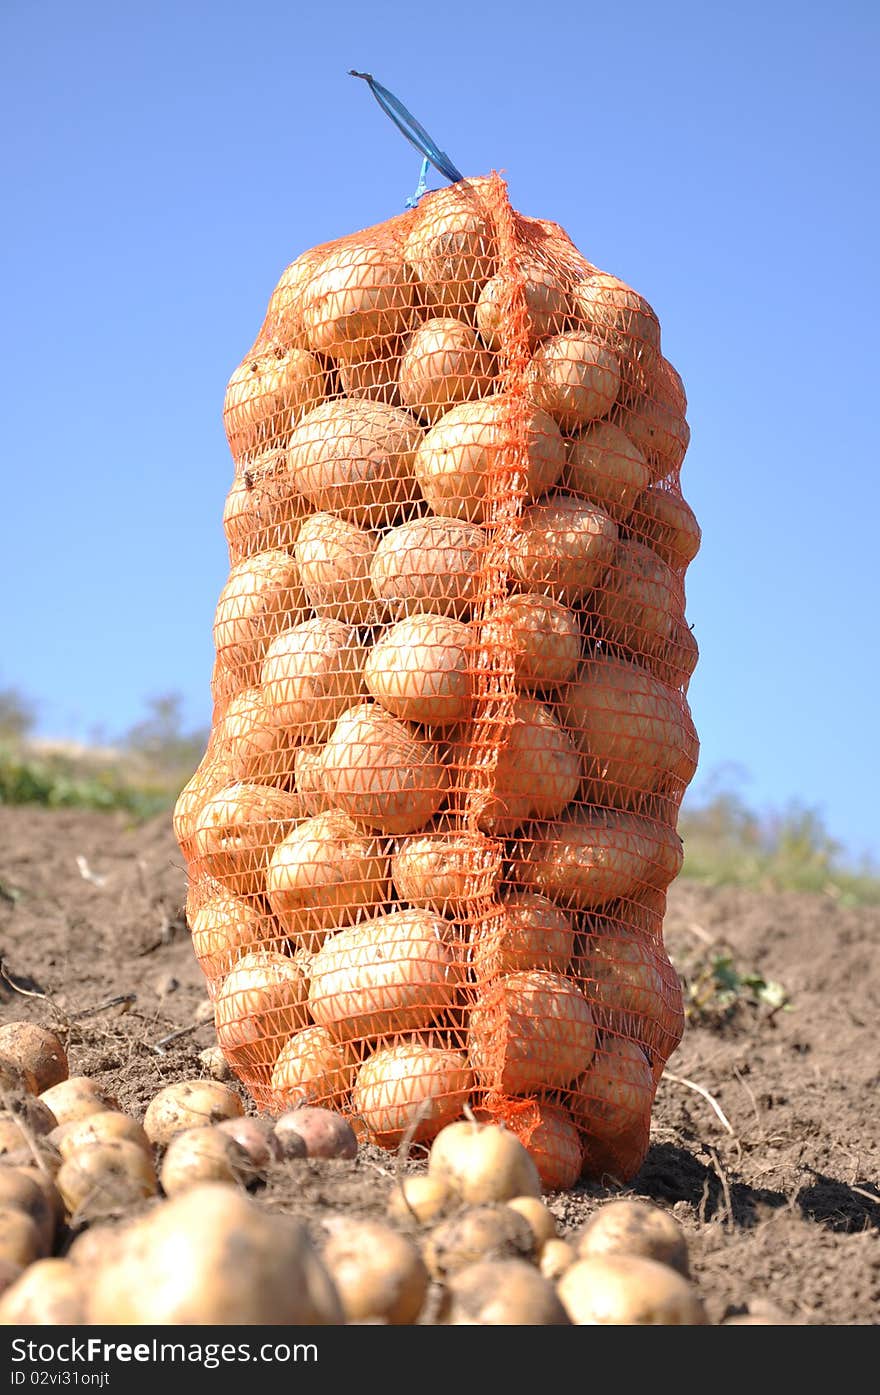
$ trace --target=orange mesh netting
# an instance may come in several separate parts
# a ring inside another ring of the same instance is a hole
[[[379,226],[302,254],[281,276],[255,344],[228,384],[224,418],[236,471],[223,516],[232,567],[215,611],[214,724],[204,760],[177,803],[174,825],[191,874],[188,913],[195,952],[208,978],[222,1051],[261,1107],[276,1112],[305,1099],[345,1110],[365,1136],[386,1146],[429,1139],[468,1104],[478,1116],[505,1120],[531,1148],[547,1186],[568,1186],[582,1173],[630,1178],[645,1156],[655,1085],[683,1030],[681,989],[661,938],[666,889],[682,864],[676,819],[699,749],[685,694],[698,651],[684,616],[684,574],[701,537],[678,483],[688,439],[682,381],[661,353],[659,321],[640,294],[588,264],[558,225],[516,214],[497,174],[430,192],[416,208]]]

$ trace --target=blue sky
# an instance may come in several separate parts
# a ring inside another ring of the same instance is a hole
[[[208,721],[212,609],[228,568],[219,517],[232,470],[220,419],[225,381],[250,344],[277,276],[302,248],[396,214],[417,180],[419,161],[347,69],[368,69],[400,95],[468,175],[503,168],[518,208],[562,223],[590,260],[638,286],[660,313],[665,348],[688,387],[693,438],[682,483],[704,529],[703,551],[688,573],[689,611],[703,654],[689,694],[703,743],[702,777],[731,761],[750,772],[745,794],[757,805],[814,804],[854,853],[880,850],[874,717],[878,707],[877,249],[878,7],[871,3],[631,4],[590,8],[579,3],[405,5],[233,3],[6,3],[0,9],[0,114],[7,137],[0,160],[5,209],[0,244],[4,310],[0,373],[5,461],[3,584],[7,600],[0,686],[16,684],[38,700],[42,733],[83,738],[96,728],[114,735],[141,717],[145,696],[179,689],[192,724]]]

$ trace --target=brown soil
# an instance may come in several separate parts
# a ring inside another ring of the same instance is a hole
[[[670,1207],[689,1231],[694,1269],[713,1321],[751,1310],[807,1324],[873,1324],[880,1318],[880,1147],[873,1093],[880,1083],[876,1030],[880,1015],[877,911],[842,907],[829,898],[708,887],[682,881],[670,890],[666,943],[688,981],[725,946],[739,969],[784,985],[791,1003],[781,1010],[743,994],[725,1011],[713,997],[689,1029],[658,1090],[649,1156],[631,1191]],[[157,1052],[152,1048],[167,1033],[191,1024],[206,995],[183,920],[185,875],[167,818],[133,829],[122,817],[78,812],[0,808],[0,949],[5,973],[21,993],[0,980],[0,1021],[33,1017],[68,1034],[72,1073],[93,1075],[112,1088],[124,1108],[138,1113],[163,1083],[201,1074],[197,1053],[214,1040],[210,1021]],[[394,1158],[367,1148],[355,1164],[293,1164],[274,1173],[261,1193],[267,1204],[305,1216],[316,1231],[333,1211],[381,1215],[394,1180]],[[588,1185],[549,1199],[563,1230],[575,1229],[610,1192]],[[730,1124],[726,1129],[708,1100],[683,1081],[699,1084],[712,1096]],[[105,1006],[118,995],[132,995],[132,1001]]]

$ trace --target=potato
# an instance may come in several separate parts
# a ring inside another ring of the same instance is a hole
[[[294,489],[286,469],[286,452],[275,450],[258,457],[237,473],[225,501],[222,518],[231,564],[235,565],[257,554],[272,551],[291,551],[296,542],[307,505]]]
[[[600,339],[614,347],[629,345],[634,349],[646,348],[660,350],[660,326],[655,312],[643,297],[621,280],[607,273],[595,272],[589,278],[576,285],[571,292],[574,307]]]
[[[28,1214],[14,1205],[0,1205],[0,1262],[8,1262],[26,1268],[45,1255],[44,1234],[39,1224]]]
[[[453,1003],[460,977],[447,921],[429,911],[412,908],[381,915],[331,936],[314,957],[308,1003],[314,1020],[339,1041],[351,1041],[426,1028]]]
[[[401,340],[394,338],[384,338],[371,345],[365,358],[348,362],[339,360],[336,365],[343,394],[353,398],[366,398],[397,407],[401,405],[398,382],[402,345]]]
[[[68,1214],[77,1218],[124,1211],[157,1192],[157,1181],[152,1159],[142,1147],[125,1139],[118,1138],[87,1144],[66,1158],[58,1172],[56,1183]]]
[[[0,1325],[16,1325],[82,1326],[85,1321],[87,1300],[86,1281],[81,1271],[65,1259],[42,1259],[31,1265],[0,1299]]]
[[[41,1185],[33,1174],[33,1170],[3,1165],[0,1169],[0,1210],[17,1210],[30,1217],[39,1231],[41,1253],[50,1254],[53,1246],[58,1216],[57,1208],[50,1199],[47,1187],[51,1187],[56,1203],[59,1199],[54,1184],[46,1178]]]
[[[371,566],[371,581],[376,597],[389,605],[393,613],[431,612],[467,620],[478,597],[487,536],[480,527],[446,515],[415,519],[387,532],[378,544]]]
[[[673,493],[656,487],[647,489],[636,501],[627,525],[632,536],[651,547],[670,568],[683,571],[697,555],[701,540],[701,531],[692,511],[684,499]]]
[[[389,340],[405,332],[412,321],[413,285],[392,242],[371,244],[346,238],[326,253],[305,285],[302,294],[303,321],[310,349],[315,352],[329,355],[346,363],[376,355],[375,340]]]
[[[303,292],[308,281],[317,269],[322,259],[323,247],[309,249],[296,258],[283,272],[270,299],[261,335],[283,344],[289,344],[299,348],[307,348],[307,341],[303,319]]]
[[[488,1204],[469,1208],[435,1226],[423,1243],[425,1259],[432,1278],[441,1282],[465,1267],[482,1259],[525,1258],[530,1260],[536,1257],[538,1246],[532,1227],[526,1219],[506,1205]]]
[[[262,893],[266,866],[273,850],[301,818],[304,812],[298,796],[273,786],[235,782],[215,792],[198,811],[193,839],[196,869],[224,882],[229,894],[241,897]]]
[[[212,739],[218,760],[224,765],[226,782],[263,783],[284,787],[289,784],[293,774],[293,742],[296,734],[277,722],[275,711],[267,703],[260,687],[248,687],[231,699],[222,717],[215,723]]]
[[[389,861],[378,838],[365,832],[345,814],[335,810],[322,813],[298,825],[275,849],[268,866],[266,889],[271,908],[293,943],[309,950],[319,949],[329,930],[352,923],[366,909],[385,902],[390,896]]]
[[[530,1196],[541,1198],[541,1184],[535,1163],[524,1146],[515,1135],[500,1127],[468,1120],[449,1124],[439,1132],[433,1143],[428,1161],[428,1175],[442,1180],[455,1197],[470,1205],[509,1201],[515,1197]]]
[[[578,1325],[702,1325],[707,1321],[702,1302],[693,1288],[682,1276],[667,1266],[639,1256],[607,1254],[579,1260],[564,1273],[558,1284],[558,1294],[572,1322]]]
[[[275,1133],[280,1142],[285,1156],[292,1156],[291,1141],[294,1136],[300,1138],[304,1145],[306,1156],[310,1158],[339,1158],[351,1160],[357,1156],[357,1138],[351,1124],[336,1111],[324,1108],[301,1106],[284,1114],[275,1122]]]
[[[448,1325],[569,1325],[569,1320],[552,1284],[530,1264],[518,1259],[489,1260],[469,1265],[454,1275],[445,1289],[437,1322]]]
[[[527,1094],[535,1090],[564,1086],[585,1070],[593,1055],[596,1034],[591,1009],[576,985],[561,975],[535,970],[502,976],[497,984],[500,1001],[472,1007],[470,1022],[469,1055],[473,1067],[490,1088],[499,1088],[508,1094]]]
[[[653,473],[640,450],[619,428],[608,421],[595,421],[569,443],[567,450],[568,465],[564,478],[566,488],[583,496],[600,507],[617,523],[624,522],[649,484]]]
[[[219,1046],[211,1046],[198,1053],[198,1057],[200,1064],[209,1076],[218,1081],[229,1082],[235,1079],[234,1073],[227,1062]]]
[[[540,1252],[548,1241],[557,1235],[557,1224],[555,1216],[543,1202],[533,1195],[511,1198],[506,1204],[525,1219],[533,1233],[536,1251]]]
[[[129,1228],[125,1237],[90,1280],[89,1321],[95,1325],[309,1325],[342,1323],[343,1316],[333,1284],[315,1253],[304,1225],[285,1215],[267,1212],[244,1194],[225,1184],[200,1184],[153,1211]]]
[[[553,1238],[545,1243],[541,1250],[539,1260],[539,1270],[544,1277],[555,1283],[577,1259],[577,1254],[573,1246],[563,1239]]]
[[[207,1182],[220,1182],[244,1186],[254,1174],[245,1151],[237,1141],[215,1127],[203,1126],[178,1132],[169,1143],[160,1170],[160,1181],[166,1196],[173,1197],[199,1184]]]
[[[414,454],[423,432],[409,412],[372,400],[343,398],[327,402],[305,416],[292,431],[288,453],[288,466],[296,488],[316,510],[336,513],[366,531],[399,523],[405,507],[417,494],[413,472]]]
[[[254,349],[232,375],[227,388],[224,405],[224,425],[233,459],[237,462],[247,462],[268,448],[283,448],[293,424],[325,398],[328,387],[327,376],[320,362],[303,349],[258,341]]]
[[[225,768],[220,766],[211,742],[209,742],[208,750],[196,770],[180,793],[175,803],[172,820],[175,837],[187,861],[191,861],[195,854],[195,836],[199,812],[213,792],[222,787],[226,781]]]
[[[354,1058],[344,1044],[335,1042],[325,1027],[312,1026],[295,1033],[281,1050],[273,1070],[271,1088],[279,1103],[289,1107],[299,1104],[313,1104],[334,1100],[349,1093],[354,1079]]]
[[[637,1127],[649,1117],[654,1095],[654,1084],[650,1066],[642,1049],[636,1042],[605,1033],[589,1068],[578,1081],[570,1101],[575,1120],[582,1131],[607,1143]]]
[[[595,600],[595,609],[599,618],[602,636],[633,654],[651,653],[658,645],[669,640],[680,611],[680,586],[672,571],[652,550],[635,541],[627,540],[619,543]]]
[[[424,421],[432,424],[455,404],[485,397],[491,391],[493,361],[470,325],[453,318],[434,318],[422,323],[409,337],[400,364],[399,388],[403,403]]]
[[[516,683],[530,692],[555,688],[574,678],[581,655],[582,641],[577,616],[555,599],[527,592],[511,595],[495,605],[480,629],[481,643],[491,649],[497,647],[513,650]]]
[[[516,283],[510,273],[500,272],[486,282],[476,308],[477,324],[482,338],[493,349],[509,348],[521,298],[525,301],[528,341],[533,344],[546,337],[563,331],[571,308],[564,287],[554,274],[539,261],[523,257],[515,270]]]
[[[444,915],[460,917],[467,915],[469,905],[486,896],[500,879],[502,869],[500,851],[495,843],[479,834],[457,831],[453,829],[431,832],[401,840],[391,864],[394,885],[400,898],[414,906],[425,907]]]
[[[39,1139],[49,1134],[55,1128],[57,1120],[49,1105],[40,1097],[34,1097],[29,1094],[19,1094],[5,1093],[2,1102],[5,1107],[0,1112],[0,1155],[11,1156],[23,1148],[27,1149],[34,1138]]]
[[[359,1069],[352,1092],[352,1107],[369,1133],[371,1140],[387,1148],[396,1147],[406,1136],[412,1143],[429,1140],[461,1112],[472,1087],[472,1074],[464,1056],[457,1051],[426,1046],[417,1038],[375,1051]]]
[[[699,658],[699,651],[696,638],[681,613],[674,618],[670,636],[652,647],[651,651],[641,661],[661,681],[673,688],[682,688],[686,690]]]
[[[23,1066],[20,1060],[16,1060],[4,1053],[0,1053],[0,1090],[15,1095],[34,1094],[38,1093],[36,1076],[30,1069]]]
[[[554,595],[557,600],[568,602],[581,600],[599,583],[614,559],[618,533],[617,526],[610,517],[597,508],[570,495],[556,493],[524,510],[520,530],[511,548],[511,571],[527,589]]]
[[[25,1271],[23,1266],[9,1259],[0,1257],[0,1295],[4,1294],[22,1275]],[[0,1313],[2,1313],[2,1304],[0,1304]]]
[[[563,431],[575,431],[608,413],[616,401],[621,381],[620,362],[614,353],[587,332],[572,330],[544,340],[535,351],[529,371],[532,401],[551,417]]]
[[[325,746],[319,771],[324,793],[333,804],[354,819],[388,835],[403,834],[420,828],[436,813],[445,796],[448,776],[440,760],[437,746],[417,735],[412,727],[399,721],[374,702],[363,702],[342,713]]]
[[[218,1123],[226,1119],[242,1116],[244,1112],[240,1096],[232,1089],[218,1082],[202,1080],[176,1082],[161,1089],[148,1105],[144,1119],[144,1131],[152,1143],[164,1146],[178,1133],[191,1128]]]
[[[282,633],[268,647],[261,671],[263,699],[270,720],[279,728],[286,730],[289,741],[313,744],[326,740],[337,718],[357,697],[362,688],[364,652],[358,641],[356,629],[340,621],[323,618],[312,618]]]
[[[690,440],[690,432],[685,417],[686,401],[680,379],[671,364],[658,355],[648,359],[648,372],[639,375],[644,391],[636,394],[632,401],[615,409],[613,416],[615,422],[643,452],[656,481],[675,473],[683,462]]]
[[[403,246],[404,259],[415,277],[422,283],[427,303],[440,307],[445,312],[471,317],[485,281],[495,273],[498,257],[493,208],[488,199],[489,180],[464,180],[428,193],[419,203]]]
[[[635,665],[597,656],[584,663],[579,680],[566,689],[560,709],[561,717],[584,756],[586,780],[582,798],[588,803],[626,807],[637,806],[644,796],[660,789],[680,798],[696,770],[699,744],[685,699]]]
[[[377,544],[377,535],[333,514],[323,512],[313,514],[302,523],[293,552],[305,594],[317,617],[353,626],[370,625],[381,619],[384,608],[375,598],[372,588],[370,570]]]
[[[660,939],[632,932],[604,917],[589,917],[585,925],[592,931],[574,961],[574,969],[585,981],[585,992],[600,1026],[636,1038],[666,1060],[680,1039],[683,1027],[681,985]]]
[[[506,894],[502,903],[503,920],[500,932],[485,938],[479,923],[471,929],[471,939],[475,967],[479,979],[488,978],[499,972],[506,973],[536,969],[563,972],[568,968],[574,946],[574,931],[571,918],[548,898],[534,893],[513,891]]]
[[[332,806],[330,800],[324,791],[322,782],[321,767],[325,748],[323,742],[296,747],[294,761],[294,772],[297,795],[301,801],[305,816],[310,817],[329,810]]]
[[[66,1079],[68,1075],[68,1062],[64,1047],[56,1034],[45,1027],[25,1021],[13,1021],[0,1026],[0,1055],[11,1060],[35,1082],[35,1093],[40,1093]]]
[[[220,594],[214,618],[213,636],[217,653],[213,689],[215,701],[226,701],[237,693],[258,683],[260,667],[269,643],[284,629],[295,623],[304,601],[296,561],[287,551],[275,550],[257,554],[232,567],[229,577]]]
[[[119,1112],[119,1106],[114,1096],[90,1077],[76,1076],[64,1079],[40,1094],[40,1099],[51,1111],[57,1124],[61,1125],[85,1118],[105,1110]]]
[[[669,1266],[689,1278],[688,1249],[684,1231],[672,1215],[659,1207],[633,1198],[623,1198],[602,1205],[576,1234],[575,1242],[579,1259],[594,1255],[617,1254],[638,1255]]]
[[[121,1112],[110,1110],[104,1110],[60,1126],[50,1136],[58,1147],[62,1157],[65,1161],[73,1157],[85,1147],[118,1139],[133,1143],[151,1156],[151,1144],[142,1127],[135,1119]]]
[[[424,1303],[428,1287],[428,1275],[422,1258],[412,1241],[380,1222],[339,1217],[323,1249],[323,1260],[339,1294],[346,1323],[380,1320],[390,1325],[415,1324]]]
[[[504,835],[512,834],[528,819],[556,819],[577,795],[581,780],[581,758],[571,738],[555,719],[549,706],[520,696],[514,704],[511,721],[505,732],[506,744],[499,750],[493,778],[494,797],[486,805],[479,818],[479,826],[488,832]],[[456,760],[467,759],[467,749],[459,747]]]
[[[231,1138],[243,1151],[253,1172],[264,1172],[273,1162],[281,1160],[282,1154],[281,1145],[274,1132],[274,1121],[265,1117],[246,1116],[225,1120],[214,1126],[215,1130]]]
[[[513,869],[513,881],[526,889],[537,891],[565,904],[587,910],[628,895],[643,887],[665,888],[679,873],[683,857],[681,840],[673,829],[658,821],[633,814],[594,808],[581,811],[575,819],[550,825],[533,838],[522,840]]]
[[[427,1225],[440,1218],[452,1203],[451,1193],[442,1179],[424,1175],[402,1176],[398,1175],[388,1203],[388,1215],[397,1221]]]
[[[460,621],[428,612],[418,612],[396,622],[380,634],[367,657],[364,669],[364,682],[371,696],[393,715],[403,720],[432,726],[447,727],[467,717],[471,707],[475,638],[469,627]]]
[[[582,1149],[578,1132],[568,1111],[560,1106],[540,1101],[533,1105],[536,1119],[524,1114],[516,1127],[536,1164],[543,1187],[547,1190],[567,1190],[575,1184],[581,1172],[582,1160]]]
[[[415,476],[424,498],[436,515],[450,515],[479,523],[488,520],[493,497],[515,488],[522,491],[528,503],[556,484],[565,466],[565,447],[557,425],[546,412],[535,406],[530,407],[520,429],[525,437],[526,478],[509,479],[502,476],[501,449],[510,436],[512,415],[517,409],[513,398],[498,393],[478,401],[459,404],[445,413],[424,436],[413,459]]]
[[[292,1033],[308,1024],[307,982],[300,968],[284,955],[271,952],[256,952],[242,958],[226,977],[216,999],[215,1010],[218,1043],[235,1069],[268,1084],[275,1063],[282,1047]]]
[[[218,887],[197,909],[186,908],[194,953],[209,982],[209,991],[219,988],[219,982],[245,954],[260,949],[279,950],[282,945],[282,934],[278,924],[247,901],[222,890]]]

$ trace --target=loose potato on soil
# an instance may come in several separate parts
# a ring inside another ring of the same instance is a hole
[[[438,1220],[453,1203],[452,1195],[442,1179],[425,1175],[398,1176],[390,1195],[388,1205],[388,1215],[399,1222],[417,1223],[424,1226]]]
[[[449,617],[422,611],[401,619],[380,634],[368,654],[364,669],[364,682],[369,693],[384,709],[402,720],[439,727],[448,727],[467,717],[471,706],[475,637],[468,625]]]
[[[13,1095],[38,1094],[37,1080],[32,1071],[23,1067],[20,1062],[3,1053],[0,1053],[0,1090]]]
[[[572,1322],[578,1325],[703,1325],[707,1321],[702,1302],[695,1290],[680,1274],[666,1265],[640,1256],[608,1254],[580,1259],[564,1273],[558,1284],[558,1294]]]
[[[295,489],[286,467],[286,452],[282,450],[269,450],[238,470],[225,501],[222,518],[231,564],[235,565],[261,553],[292,550],[297,540],[307,505]]]
[[[423,431],[410,413],[386,404],[365,399],[340,398],[325,403],[304,417],[291,433],[287,462],[296,488],[315,510],[334,513],[365,530],[387,527],[399,522],[406,505],[418,494],[413,473],[414,455]]]
[[[423,1242],[423,1253],[432,1278],[442,1281],[469,1265],[483,1259],[524,1258],[531,1260],[536,1258],[539,1246],[532,1228],[525,1217],[504,1204],[488,1204],[468,1208],[435,1226]]]
[[[443,312],[471,317],[485,281],[496,272],[498,254],[492,213],[486,201],[487,180],[467,179],[428,193],[421,201],[403,246],[404,259],[421,286],[426,303],[439,307]]]
[[[491,390],[493,361],[470,325],[453,318],[435,318],[422,323],[408,338],[400,365],[399,388],[402,402],[424,421],[433,423],[455,404],[485,397]]]
[[[362,688],[362,674],[365,654],[355,629],[339,620],[311,618],[281,633],[268,647],[261,669],[260,678],[264,708],[276,728],[287,732],[290,743],[316,744],[326,740],[339,716],[355,701]]]
[[[479,523],[488,520],[491,497],[511,488],[509,480],[501,482],[499,452],[509,434],[513,400],[498,393],[478,401],[456,405],[443,415],[423,438],[414,457],[414,470],[421,492],[435,514],[453,516]],[[519,483],[528,503],[556,484],[565,466],[565,447],[558,426],[545,411],[533,406],[524,425],[527,477]]]
[[[344,1044],[335,1041],[325,1027],[312,1026],[295,1033],[281,1050],[273,1070],[271,1088],[278,1100],[290,1108],[303,1103],[314,1104],[347,1095],[353,1083],[355,1068],[353,1055]]]
[[[587,909],[633,894],[640,887],[663,889],[679,874],[683,857],[681,840],[675,831],[659,821],[628,813],[593,808],[584,810],[572,819],[547,826],[532,839],[521,841],[512,879],[520,886],[544,894],[564,905]]]
[[[580,600],[601,581],[614,559],[618,535],[617,526],[609,516],[596,507],[571,495],[556,493],[524,510],[519,533],[512,547],[511,568],[514,575],[527,589],[553,595],[557,600],[571,602]]]
[[[514,288],[512,277],[503,273],[496,274],[484,286],[476,308],[477,324],[483,339],[492,349],[501,350],[505,341],[505,325],[511,335],[511,309],[521,295],[525,301],[529,343],[534,344],[550,335],[561,333],[571,309],[567,294],[560,280],[541,262],[523,257],[515,270],[521,285]]]
[[[201,806],[196,819],[193,839],[196,869],[223,883],[230,894],[240,897],[252,896],[263,892],[266,866],[272,851],[301,819],[305,812],[298,796],[275,786],[235,783],[218,790]]]
[[[543,1202],[536,1197],[529,1195],[513,1198],[506,1203],[527,1221],[532,1231],[537,1251],[541,1251],[546,1242],[557,1236],[557,1223],[554,1215]]]
[[[43,1230],[33,1217],[14,1205],[0,1205],[0,1261],[7,1262],[26,1268],[47,1253]]]
[[[267,869],[266,890],[271,909],[295,946],[317,950],[330,931],[352,923],[367,909],[385,902],[390,896],[389,861],[380,839],[366,832],[346,814],[330,810],[298,824],[274,850]]]
[[[377,339],[393,339],[406,331],[412,320],[413,286],[394,243],[383,244],[346,240],[325,254],[303,287],[301,299],[303,321],[310,350],[348,363],[371,357]]]
[[[368,625],[380,618],[382,609],[372,590],[370,571],[378,540],[377,535],[331,513],[321,512],[306,518],[299,529],[294,552],[305,594],[318,619],[330,619],[354,626]]]
[[[516,1095],[567,1085],[585,1069],[592,1058],[596,1034],[591,1010],[581,991],[566,977],[543,971],[530,971],[502,976],[499,985],[503,1007],[474,1005],[470,1018],[469,1057],[474,1068],[486,1086]]]
[[[453,1276],[445,1289],[438,1320],[445,1325],[569,1325],[569,1320],[552,1283],[541,1275],[533,1265],[516,1259],[486,1261],[470,1265]]]
[[[331,1158],[354,1159],[357,1155],[357,1137],[349,1121],[334,1110],[309,1106],[302,1106],[281,1115],[275,1124],[275,1133],[280,1142],[285,1156],[292,1156],[295,1150],[291,1148],[291,1143],[297,1139],[302,1140],[306,1157],[312,1158]]]
[[[246,1116],[225,1120],[213,1127],[218,1131],[233,1139],[243,1151],[253,1172],[262,1172],[274,1161],[281,1160],[281,1148],[274,1132],[274,1121],[265,1117]]]
[[[639,1255],[669,1266],[688,1278],[689,1272],[687,1240],[681,1226],[667,1210],[636,1199],[625,1198],[606,1203],[590,1217],[574,1238],[579,1259],[604,1254],[620,1254]]]
[[[460,1114],[473,1085],[472,1073],[464,1056],[458,1051],[428,1046],[414,1038],[376,1051],[359,1069],[352,1092],[352,1107],[373,1141],[384,1147],[396,1147],[406,1135],[415,1143],[431,1139],[446,1125]]]
[[[448,778],[435,744],[422,738],[411,725],[399,721],[375,702],[363,702],[346,710],[339,718],[324,748],[320,766],[320,779],[325,794],[335,807],[372,829],[391,835],[408,833],[421,827],[436,813],[445,796]]]
[[[59,1126],[50,1137],[56,1144],[64,1160],[71,1158],[84,1147],[117,1139],[122,1139],[141,1147],[144,1152],[151,1154],[151,1145],[141,1125],[134,1119],[124,1113],[111,1110],[104,1110]]]
[[[152,1143],[164,1146],[168,1144],[174,1135],[186,1129],[219,1123],[223,1120],[243,1116],[244,1110],[240,1096],[232,1089],[218,1082],[203,1080],[192,1080],[172,1083],[160,1090],[147,1107],[144,1122],[145,1133]]]
[[[515,1197],[530,1196],[541,1197],[541,1183],[535,1164],[525,1147],[514,1134],[497,1126],[467,1120],[448,1124],[435,1138],[428,1160],[428,1175],[444,1182],[454,1196],[471,1205],[508,1201]]]
[[[6,1107],[0,1110],[0,1157],[12,1157],[23,1149],[27,1150],[33,1139],[42,1140],[56,1128],[56,1118],[49,1106],[41,1098],[26,1094],[7,1093],[2,1100]]]
[[[0,1169],[0,1210],[17,1210],[30,1217],[39,1231],[41,1249],[46,1255],[52,1252],[58,1216],[57,1204],[59,1200],[54,1184],[46,1178],[41,1184],[34,1174],[34,1170],[3,1165]],[[47,1187],[52,1189],[55,1205],[47,1192]]]
[[[531,396],[536,405],[554,419],[563,431],[575,431],[606,414],[615,403],[620,386],[620,364],[616,355],[588,332],[573,330],[545,339],[535,351],[530,368]]]
[[[583,1132],[603,1143],[608,1143],[636,1128],[649,1118],[654,1095],[654,1082],[651,1068],[644,1052],[637,1042],[605,1033],[588,1070],[578,1080],[570,1098],[570,1106],[576,1123]]]
[[[379,542],[371,566],[371,581],[376,598],[387,604],[394,615],[425,611],[467,620],[477,599],[487,535],[479,526],[448,515],[430,515],[407,522],[388,531]]]
[[[41,1092],[40,1101],[51,1110],[57,1124],[61,1125],[86,1118],[104,1110],[119,1112],[118,1102],[109,1091],[90,1077],[82,1076],[72,1076]]]
[[[635,506],[639,497],[651,482],[652,472],[639,448],[618,427],[607,421],[599,421],[590,424],[584,432],[568,442],[568,465],[564,478],[565,486],[596,504],[618,523],[624,522]]]
[[[41,1259],[29,1267],[14,1284],[5,1291],[0,1299],[0,1325],[19,1325],[80,1326],[86,1321],[87,1283],[82,1271],[65,1259]]]
[[[215,1014],[218,1042],[227,1058],[238,1071],[247,1073],[267,1084],[280,1051],[293,1032],[308,1025],[308,983],[300,967],[285,955],[271,952],[256,952],[242,958],[225,979],[216,999]]]
[[[428,1028],[453,1002],[461,977],[448,922],[424,909],[410,908],[375,917],[331,936],[313,958],[308,1002],[314,1019],[338,1041],[351,1041]]]
[[[284,448],[293,423],[325,399],[328,386],[326,373],[318,359],[304,349],[259,341],[254,349],[234,372],[227,387],[224,405],[224,424],[233,460],[246,463],[268,448]]]
[[[289,552],[274,550],[257,554],[233,566],[219,597],[214,619],[213,633],[216,655],[213,694],[216,701],[225,701],[245,689],[258,685],[261,665],[270,641],[293,623],[304,602],[297,564]]]
[[[627,524],[628,531],[637,540],[651,547],[669,567],[680,570],[686,568],[698,553],[702,535],[694,514],[684,499],[669,491],[656,487],[645,490],[636,501]]]
[[[517,684],[528,691],[541,691],[556,688],[574,678],[582,652],[582,638],[577,618],[572,611],[551,597],[526,592],[513,594],[497,604],[479,629],[482,644],[491,648],[510,648],[514,653],[515,676]]]
[[[39,1094],[66,1079],[68,1075],[68,1063],[65,1049],[58,1037],[47,1028],[28,1022],[20,1021],[6,1023],[0,1027],[0,1055],[11,1060],[34,1081],[35,1088],[34,1092]]]
[[[485,897],[500,879],[502,867],[501,851],[498,844],[480,834],[441,829],[400,840],[391,864],[393,883],[400,898],[413,906],[424,907],[443,915],[465,917],[469,908],[478,898]]]
[[[344,1320],[335,1288],[313,1248],[304,1225],[282,1214],[269,1213],[236,1189],[217,1183],[200,1185],[156,1209],[131,1226],[90,1280],[89,1321],[97,1325],[304,1325],[340,1323]]]
[[[170,1142],[165,1153],[159,1175],[165,1196],[172,1197],[202,1183],[219,1182],[243,1186],[255,1175],[246,1153],[239,1143],[227,1133],[214,1126],[203,1126],[177,1133]]]
[[[539,1268],[542,1275],[549,1280],[555,1283],[562,1275],[579,1257],[574,1247],[566,1241],[558,1238],[551,1238],[542,1247],[539,1259]]]
[[[68,1214],[77,1217],[123,1212],[144,1199],[157,1194],[158,1184],[152,1160],[142,1147],[125,1139],[119,1138],[85,1145],[65,1159],[57,1175],[56,1183]]]
[[[500,971],[506,973],[536,969],[563,972],[568,968],[574,946],[574,930],[570,916],[546,897],[534,893],[513,891],[506,894],[502,902],[503,918],[500,929],[486,937],[479,923],[472,928],[473,961],[479,979]]]
[[[521,696],[514,705],[511,723],[505,734],[506,743],[498,754],[494,778],[494,795],[481,814],[479,826],[488,832],[504,836],[514,833],[527,819],[556,819],[577,795],[581,781],[581,759],[572,739],[556,720],[549,706]],[[455,762],[465,759],[466,751],[459,747]]]
[[[413,1324],[417,1319],[427,1294],[428,1276],[422,1257],[412,1241],[380,1222],[354,1220],[340,1217],[323,1249],[322,1257],[339,1295],[347,1323],[377,1319],[391,1325]]]

